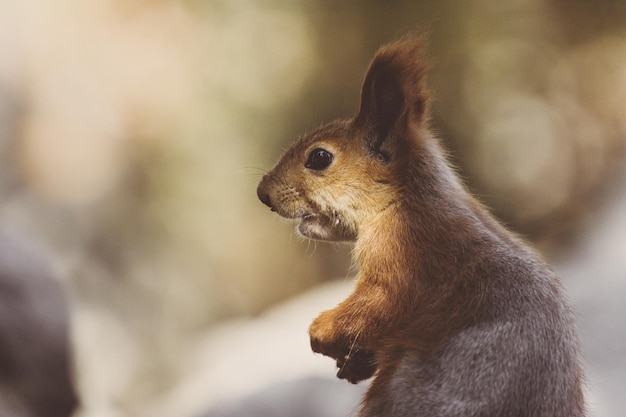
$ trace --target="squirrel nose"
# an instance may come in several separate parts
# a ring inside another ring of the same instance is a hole
[[[262,189],[261,184],[257,189],[257,195],[260,201],[267,206],[271,208],[272,208],[269,194]]]

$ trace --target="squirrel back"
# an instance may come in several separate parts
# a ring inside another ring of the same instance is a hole
[[[443,150],[429,128],[429,93],[424,81],[430,66],[422,39],[404,38],[377,51],[363,83],[359,113],[352,119],[335,121],[306,135],[293,144],[261,182],[256,192],[262,202],[283,217],[298,220],[298,232],[308,238],[335,241],[355,241],[354,260],[359,269],[354,292],[336,308],[323,312],[309,327],[312,350],[337,360],[338,376],[355,383],[375,375],[359,416],[498,416],[523,417],[584,416],[583,381],[573,316],[558,279],[536,252],[502,226],[466,189],[449,164]]]

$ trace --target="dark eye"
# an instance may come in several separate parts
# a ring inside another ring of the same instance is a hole
[[[333,159],[333,155],[325,149],[320,148],[316,148],[310,153],[304,167],[315,170],[322,170],[328,167],[332,163]]]

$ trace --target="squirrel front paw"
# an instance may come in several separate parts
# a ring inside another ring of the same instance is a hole
[[[337,360],[342,360],[348,355],[350,348],[350,342],[346,336],[337,331],[335,324],[332,309],[322,313],[314,320],[309,329],[311,347],[314,352],[323,354]]]
[[[354,337],[349,337],[345,327],[341,327],[341,322],[337,321],[335,310],[330,310],[322,313],[314,320],[309,329],[311,347],[313,351],[335,359],[338,367],[337,377],[341,379],[345,379],[354,384],[371,377],[376,372],[377,366],[374,352],[363,348]]]
[[[355,349],[343,358],[337,360],[337,366],[338,368],[337,377],[341,379],[345,379],[354,384],[369,378],[376,372],[377,366],[374,353],[371,351],[360,349]]]

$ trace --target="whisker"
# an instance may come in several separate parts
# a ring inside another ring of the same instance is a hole
[[[313,246],[313,250],[309,255],[309,257],[313,257],[315,254],[317,250],[317,240],[310,239],[306,239],[308,240],[308,244],[307,251],[308,251],[312,242]]]
[[[361,332],[361,330],[358,330],[360,331],[356,334],[354,339],[350,347],[348,354],[349,357],[353,351],[356,345],[356,344]]]
[[[232,170],[234,172],[244,172],[249,176],[259,179],[269,172],[268,170],[260,167],[252,166],[245,166],[243,167],[239,167]]]
[[[360,331],[356,334],[354,339],[353,342],[352,342],[347,355],[346,358],[349,358],[354,350],[356,344],[361,332],[361,330],[358,330]],[[343,372],[348,361],[346,359],[343,364],[339,371],[339,373]]]
[[[241,166],[235,169],[236,170],[251,170],[260,171],[264,173],[270,172],[266,169],[261,167],[255,166]]]

